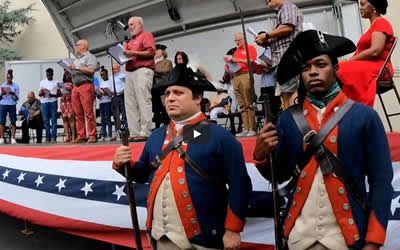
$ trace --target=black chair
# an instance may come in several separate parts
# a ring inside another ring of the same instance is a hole
[[[389,70],[387,67],[387,65],[396,46],[398,39],[399,38],[395,37],[394,40],[392,47],[389,52],[387,57],[384,62],[378,74],[376,82],[377,86],[377,94],[379,98],[381,104],[387,121],[391,132],[393,132],[392,124],[391,123],[390,118],[394,116],[400,115],[400,112],[392,113],[388,113],[388,112],[385,105],[383,101],[382,94],[388,92],[389,90],[393,90],[395,94],[397,100],[400,106],[400,96],[395,83],[392,76],[390,75]]]

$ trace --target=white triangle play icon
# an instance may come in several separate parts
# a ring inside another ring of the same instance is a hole
[[[194,139],[201,135],[201,133],[195,130],[193,130],[193,139]]]

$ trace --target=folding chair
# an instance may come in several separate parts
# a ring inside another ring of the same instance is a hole
[[[387,65],[396,46],[398,39],[397,37],[394,37],[394,41],[392,47],[389,52],[389,53],[382,66],[378,74],[376,82],[377,86],[377,94],[379,98],[381,104],[387,121],[391,132],[393,131],[392,125],[390,119],[391,117],[395,116],[400,115],[400,112],[394,113],[388,113],[384,103],[381,95],[384,93],[388,92],[389,90],[393,90],[400,106],[400,96],[392,76],[390,76],[389,69],[388,71]]]

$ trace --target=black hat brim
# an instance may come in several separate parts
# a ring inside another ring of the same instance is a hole
[[[344,37],[325,34],[315,30],[307,30],[309,31],[302,32],[295,38],[283,56],[278,66],[277,73],[277,79],[280,85],[287,83],[291,79],[297,76],[301,73],[301,66],[309,60],[315,57],[326,54],[333,58],[337,58],[346,55],[355,51],[356,47],[352,41]]]

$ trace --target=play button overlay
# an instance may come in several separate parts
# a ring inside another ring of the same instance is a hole
[[[190,144],[206,144],[210,142],[211,137],[211,133],[209,124],[201,123],[197,123],[199,124],[185,126],[183,130],[183,139],[185,143]]]

